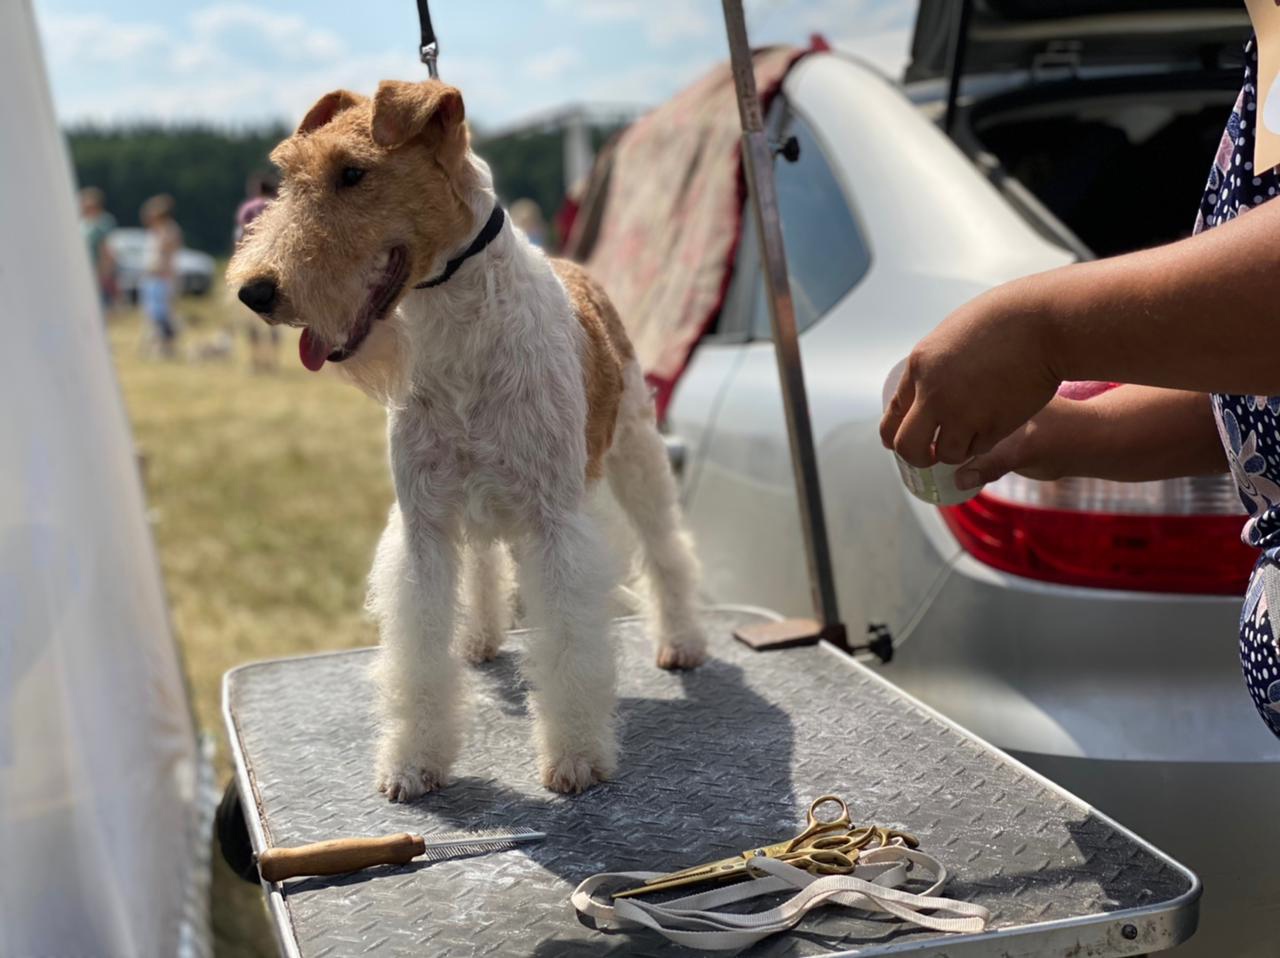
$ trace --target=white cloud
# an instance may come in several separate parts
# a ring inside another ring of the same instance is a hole
[[[82,78],[71,99],[59,98],[59,113],[63,122],[150,120],[174,121],[195,120],[240,123],[298,119],[321,94],[341,86],[371,93],[380,79],[421,77],[423,70],[410,49],[354,54],[337,34],[308,26],[302,18],[274,13],[239,3],[217,3],[200,8],[188,17],[183,27],[167,30],[158,24],[116,21],[103,14],[43,17],[42,25],[57,92],[60,74]],[[83,84],[86,63],[110,63],[111,73],[103,72],[99,82]],[[492,93],[492,85],[475,66],[477,91],[469,100]],[[465,58],[452,57],[451,67],[466,69]]]
[[[101,13],[64,15],[54,14],[40,18],[44,46],[51,61],[56,65],[84,66],[131,62],[163,50],[169,40],[167,32],[158,24],[114,21]]]
[[[341,86],[370,94],[380,79],[424,77],[411,43],[388,37],[385,48],[367,49],[342,32],[320,28],[306,17],[247,0],[189,0],[183,11],[161,22],[97,11],[73,15],[42,12],[41,22],[60,115],[64,122],[150,119],[248,123],[276,120],[295,121],[323,93]],[[718,2],[709,0],[545,0],[540,10],[565,23],[566,33],[548,47],[528,47],[513,57],[450,46],[442,65],[445,78],[463,89],[469,116],[487,126],[508,124],[531,113],[571,102],[659,103],[726,56]],[[902,66],[913,5],[907,0],[746,0],[754,41],[803,43],[810,31],[822,32],[838,46],[864,56],[891,73]],[[600,53],[587,42],[607,45],[603,66]],[[583,26],[595,28],[587,41]]]
[[[686,86],[712,66],[710,61],[699,59],[678,64],[645,62],[599,77],[583,93],[583,100],[602,103],[616,103],[640,106],[661,103]]]
[[[239,35],[256,37],[267,42],[273,53],[285,60],[323,60],[337,58],[345,53],[345,45],[337,35],[329,31],[311,27],[303,17],[275,13],[245,3],[220,3],[197,10],[190,18],[193,33],[198,41],[222,40]]]
[[[524,62],[524,72],[533,79],[544,81],[559,78],[582,61],[581,55],[577,49],[569,46],[559,46],[529,58]]]
[[[77,96],[71,108],[59,107],[63,122],[153,120],[172,122],[198,120],[235,124],[283,121],[288,125],[296,123],[322,94],[340,87],[371,95],[381,79],[425,79],[425,72],[413,51],[399,49],[360,55],[346,55],[335,61],[279,69],[277,65],[238,59],[224,48],[212,48],[208,54],[222,64],[216,71],[175,72],[163,82],[139,80],[93,89]],[[506,116],[521,110],[510,85],[502,82],[500,65],[489,59],[450,55],[446,78],[463,89],[469,117]]]
[[[711,9],[718,11],[719,4],[693,3],[688,0],[592,0],[585,2],[578,0],[547,0],[554,15],[575,17],[589,21],[623,23],[633,23],[641,27],[646,38],[657,46],[668,46],[679,39],[696,39],[709,36],[717,23],[707,11]]]
[[[716,23],[699,7],[685,3],[671,5],[657,16],[646,21],[646,30],[650,39],[659,46],[665,46],[685,38],[700,38],[710,35]]]

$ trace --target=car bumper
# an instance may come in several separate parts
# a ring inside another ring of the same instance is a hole
[[[886,676],[1003,749],[1070,758],[1186,762],[1280,762],[1280,744],[1257,716],[1241,676],[1237,650],[1238,599],[1230,597],[1182,596],[1059,587],[995,571],[962,554],[951,563],[945,579],[908,634],[899,635],[894,663],[886,667]]]

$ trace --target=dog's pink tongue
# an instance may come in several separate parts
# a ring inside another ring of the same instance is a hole
[[[305,368],[311,371],[319,371],[323,366],[329,354],[329,349],[323,342],[313,335],[310,328],[306,327],[302,331],[299,342],[300,359]]]

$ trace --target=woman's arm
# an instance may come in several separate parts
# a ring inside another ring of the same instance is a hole
[[[955,311],[914,349],[895,399],[881,424],[882,439],[912,464],[926,466],[936,458],[953,464],[987,451],[1044,406],[1064,379],[1117,381],[1205,392],[1280,394],[1280,203],[1267,203],[1223,225],[1175,244],[1105,260],[1075,265],[1018,280],[992,290]]]
[[[1216,228],[1177,243],[1120,257],[1083,264],[1070,276],[1063,275],[1050,294],[1060,301],[1049,327],[1051,366],[1062,379],[1092,379],[1129,382],[1202,391],[1267,395],[1280,394],[1280,351],[1276,347],[1280,324],[1280,203],[1267,203]],[[1086,368],[1095,372],[1076,374]]]
[[[1142,481],[1224,472],[1227,466],[1207,394],[1142,386],[1123,386],[1083,402],[1056,397],[1030,420],[996,445],[991,452],[977,457],[957,474],[957,486],[967,489],[996,479],[1010,471],[1030,478],[1050,480],[1074,475],[1122,481]]]

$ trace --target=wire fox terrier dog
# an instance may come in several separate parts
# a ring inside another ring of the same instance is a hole
[[[609,776],[615,767],[615,663],[606,628],[617,576],[591,499],[603,477],[637,533],[656,609],[657,664],[664,668],[696,667],[706,654],[696,610],[699,571],[679,511],[675,486],[644,379],[617,315],[602,289],[572,262],[548,259],[503,218],[486,164],[471,153],[460,92],[440,82],[385,82],[370,99],[342,90],[323,96],[271,157],[284,175],[278,199],[257,219],[228,267],[240,299],[269,322],[301,326],[300,361],[313,371],[330,362],[387,406],[390,462],[396,497],[370,573],[368,605],[380,628],[380,739],[376,762],[377,786],[393,801],[408,801],[443,784],[461,744],[464,678],[449,645],[473,663],[493,658],[510,623],[504,544],[514,557],[522,599],[533,623],[525,659],[542,781],[557,792],[578,792]]]

